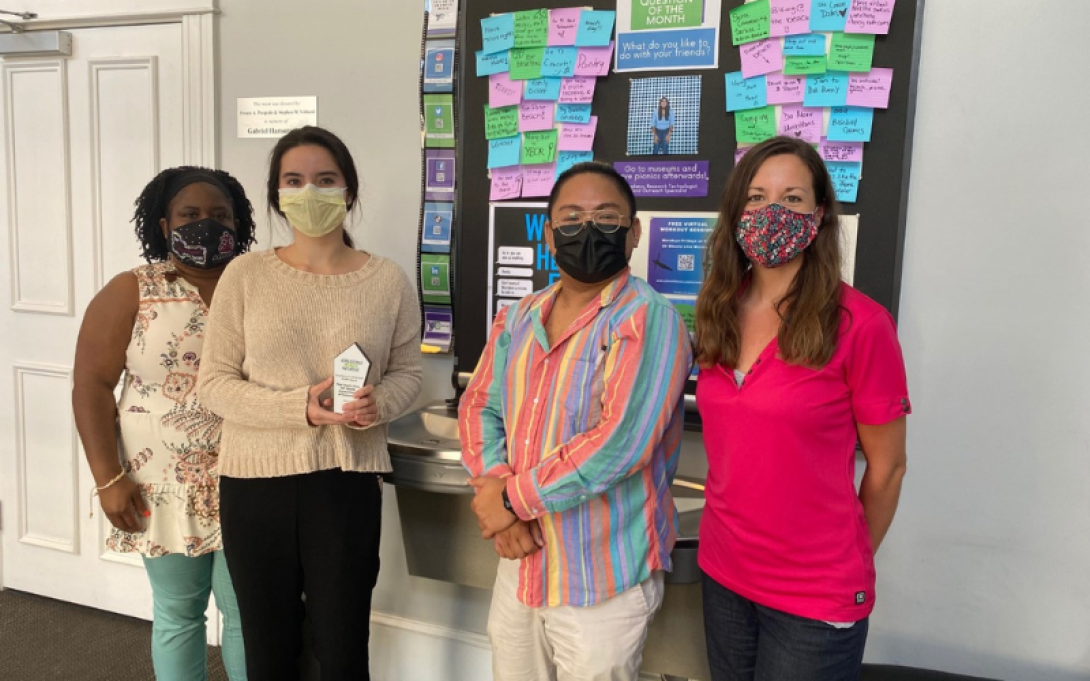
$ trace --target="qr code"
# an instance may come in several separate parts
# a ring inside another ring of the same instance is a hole
[[[695,267],[695,258],[694,254],[678,254],[678,265],[677,267],[678,271],[693,271]]]

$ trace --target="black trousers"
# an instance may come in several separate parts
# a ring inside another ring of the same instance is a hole
[[[220,477],[222,539],[240,610],[249,681],[298,681],[304,610],[310,621],[314,650],[320,664],[322,681],[369,681],[368,647],[371,600],[379,569],[379,546],[381,526],[381,479],[377,474],[348,472],[338,469],[285,477],[251,479]]]

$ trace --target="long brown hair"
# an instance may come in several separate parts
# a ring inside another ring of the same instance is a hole
[[[818,153],[808,143],[781,135],[765,141],[751,148],[733,170],[724,189],[718,221],[707,245],[705,280],[696,304],[695,346],[698,363],[705,368],[718,364],[732,367],[737,363],[741,348],[741,332],[738,319],[739,296],[751,264],[735,238],[735,228],[745,208],[751,182],[763,163],[774,155],[791,154],[799,158],[811,173],[817,205],[824,209],[816,238],[803,254],[804,260],[785,296],[775,305],[781,320],[778,336],[780,356],[789,363],[820,367],[828,363],[836,347],[840,322],[839,288],[841,267],[839,223],[839,209],[828,171]]]

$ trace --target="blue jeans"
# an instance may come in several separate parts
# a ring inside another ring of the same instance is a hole
[[[854,681],[859,679],[868,628],[868,619],[858,621],[851,628],[838,629],[824,622],[797,616],[763,606],[744,598],[704,574],[702,578],[705,632],[712,681]]]
[[[654,132],[655,134],[655,140],[653,146],[653,154],[657,155],[662,154],[669,154],[669,144],[666,140],[666,136],[669,130],[658,129],[656,128]]]
[[[218,551],[195,557],[173,554],[152,558],[144,557],[144,563],[153,591],[152,658],[157,681],[204,681],[207,677],[206,612],[210,593],[215,595],[216,604],[224,619],[222,654],[225,669],[231,681],[246,681],[245,655],[238,607],[223,551]]]

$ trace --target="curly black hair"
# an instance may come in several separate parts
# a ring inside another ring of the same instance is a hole
[[[210,176],[211,183],[227,189],[236,223],[236,244],[237,254],[246,252],[255,241],[254,230],[253,208],[240,183],[225,171],[194,166],[179,166],[162,171],[148,183],[135,202],[136,209],[132,220],[135,224],[135,231],[141,245],[142,255],[148,262],[165,261],[170,257],[170,246],[160,226],[160,220],[168,217],[169,204],[179,189],[170,190],[178,177],[195,172]]]

